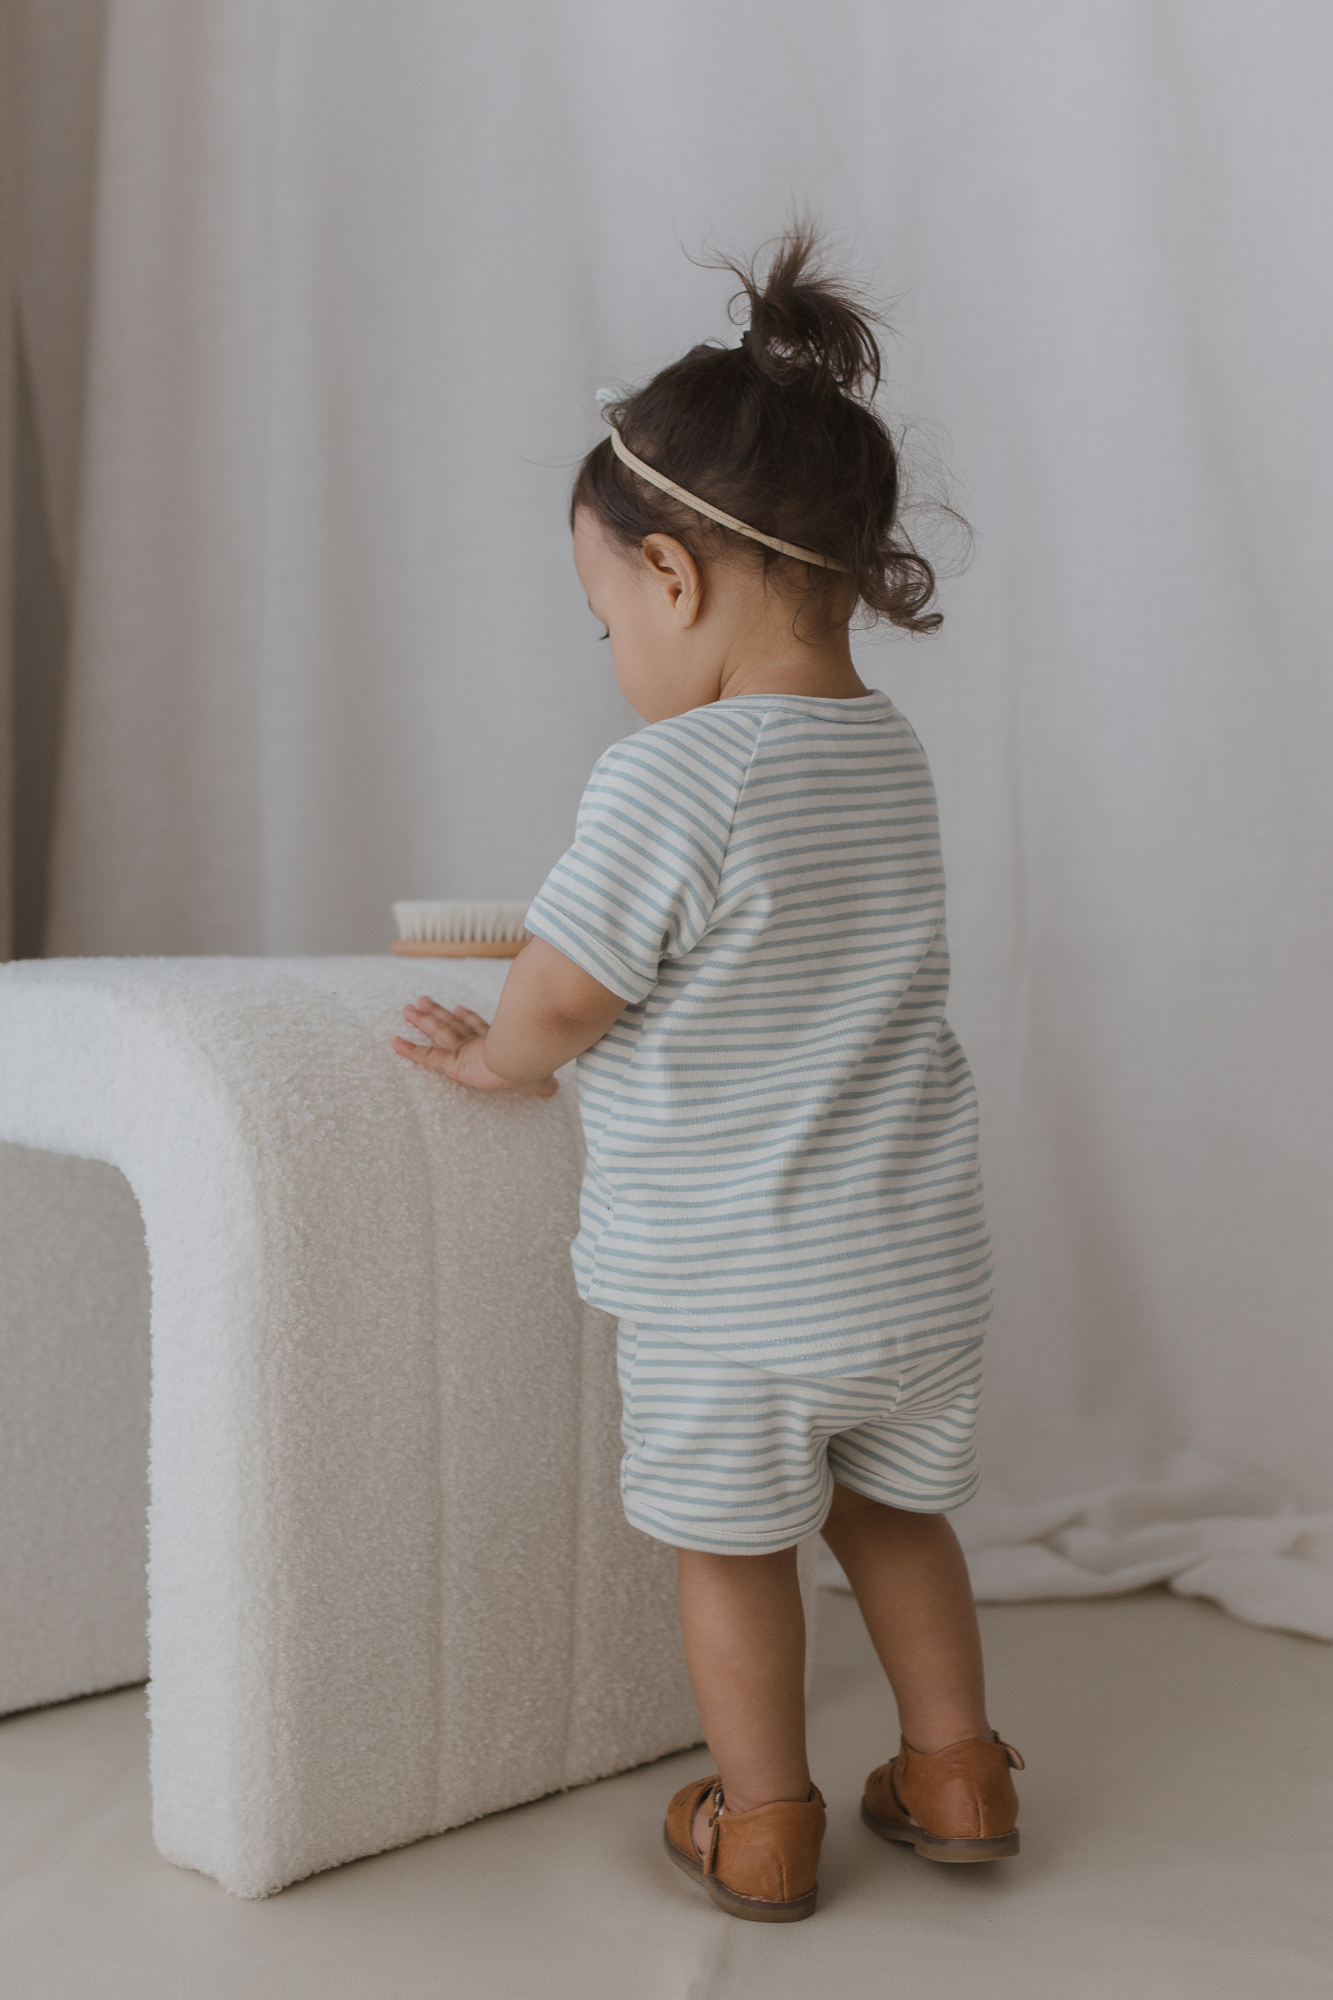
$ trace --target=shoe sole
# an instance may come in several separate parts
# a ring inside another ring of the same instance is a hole
[[[706,1892],[716,1905],[729,1914],[749,1921],[775,1923],[800,1921],[815,1914],[817,1885],[804,1897],[782,1902],[747,1897],[729,1889],[714,1877],[705,1875],[701,1862],[694,1861],[675,1846],[664,1831],[664,1845],[668,1856],[677,1867]]]
[[[1020,1837],[1017,1828],[1003,1836],[968,1838],[946,1838],[933,1836],[913,1823],[887,1820],[873,1812],[863,1800],[861,1810],[863,1821],[882,1839],[910,1844],[919,1855],[937,1862],[959,1864],[986,1862],[1016,1855],[1020,1850]]]

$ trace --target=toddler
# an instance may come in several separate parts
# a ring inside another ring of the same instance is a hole
[[[581,804],[575,840],[539,892],[493,1021],[424,998],[404,1015],[423,1043],[399,1038],[398,1052],[462,1086],[551,1095],[558,1067],[576,1057],[588,1155],[574,1265],[582,1297],[618,1316],[625,1452],[620,1483],[629,1521],[678,1551],[681,1626],[715,1773],[678,1791],[665,1818],[667,1855],[731,1915],[765,1922],[811,1915],[826,1808],[806,1765],[803,1620],[794,1545],[818,1530],[844,1567],[898,1702],[901,1747],[868,1777],[861,1812],[873,1831],[940,1862],[983,1862],[1018,1852],[1012,1752],[990,1728],[970,1580],[946,1513],[970,1497],[989,1279],[972,1075],[943,1015],[948,979],[941,856],[932,781],[917,737],[886,695],[861,684],[849,647],[857,607],[917,634],[937,629],[932,569],[899,531],[896,446],[872,404],[881,372],[872,319],[845,288],[821,275],[808,231],[783,237],[763,274],[738,268],[750,321],[738,347],[699,346],[606,412],[612,429],[581,464],[570,505],[576,568],[593,612],[607,626],[618,683],[647,725],[600,759]]]

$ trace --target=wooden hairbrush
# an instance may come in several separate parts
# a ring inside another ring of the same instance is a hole
[[[515,958],[529,939],[524,926],[528,903],[497,903],[426,901],[395,902],[393,909],[399,936],[391,943],[390,950],[397,955],[442,958]]]

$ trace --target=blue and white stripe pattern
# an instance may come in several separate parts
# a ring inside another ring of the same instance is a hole
[[[755,1367],[806,1378],[874,1376],[934,1353],[960,1350],[984,1328],[991,1272],[978,1169],[975,1088],[964,1056],[943,1017],[948,981],[943,875],[934,791],[920,742],[886,696],[878,692],[845,701],[765,694],[727,699],[643,729],[600,759],[583,798],[575,839],[529,910],[527,926],[631,1004],[608,1034],[578,1062],[588,1156],[574,1266],[583,1297],[620,1317]]]
[[[934,1513],[954,1509],[973,1495],[977,1479],[974,1434],[981,1384],[981,1336],[883,1375],[839,1380],[779,1377],[622,1321],[617,1348],[623,1401],[621,1490],[626,1516],[635,1527],[670,1545],[726,1554],[762,1554],[790,1546],[823,1526],[835,1481],[873,1500],[908,1511]]]

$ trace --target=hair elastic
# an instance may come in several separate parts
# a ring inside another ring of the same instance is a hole
[[[822,555],[763,533],[747,525],[680,487],[630,452],[615,426],[610,426],[610,436],[614,454],[630,469],[653,486],[675,498],[694,511],[731,530],[766,546],[787,557],[845,573],[846,566]]]

